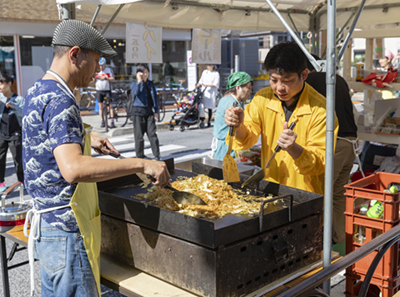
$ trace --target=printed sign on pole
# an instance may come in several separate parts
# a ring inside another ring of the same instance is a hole
[[[221,64],[221,34],[220,30],[209,29],[193,29],[192,42],[192,59],[194,63],[205,64]]]
[[[126,63],[162,63],[162,27],[151,27],[147,25],[128,23],[126,23]]]

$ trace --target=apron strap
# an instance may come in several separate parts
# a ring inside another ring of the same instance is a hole
[[[365,175],[363,171],[361,162],[359,156],[361,154],[362,150],[359,148],[358,147],[358,142],[359,138],[358,137],[354,140],[350,140],[342,137],[337,136],[337,139],[343,140],[351,143],[352,145],[353,151],[356,157],[359,167],[361,173],[364,178],[365,176]]]
[[[28,237],[28,255],[30,270],[31,296],[35,296],[34,283],[34,241],[40,239],[40,224],[41,214],[44,213],[64,208],[71,206],[66,205],[39,210],[35,209],[34,207],[28,211],[25,221],[23,231],[25,236]],[[29,221],[31,226],[30,228],[30,232],[28,235],[28,229]]]
[[[217,149],[218,145],[218,139],[215,137],[213,137],[211,145],[211,153],[208,155],[211,159],[215,159],[215,153]]]
[[[68,86],[66,83],[58,74],[51,70],[47,70],[46,73],[51,75],[56,78],[59,82],[65,89],[65,90],[68,94],[70,96],[75,99],[75,96],[74,96],[72,91]]]

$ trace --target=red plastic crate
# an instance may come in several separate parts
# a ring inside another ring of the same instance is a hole
[[[393,182],[400,183],[400,175],[390,173],[380,172],[356,181],[345,186],[346,192],[346,254],[355,250],[363,244],[372,240],[377,231],[386,232],[395,226],[400,222],[399,217],[400,193],[393,194],[382,192]],[[400,276],[399,253],[399,243],[396,243],[389,249],[380,262],[373,276],[379,278],[391,281]],[[384,207],[383,218],[379,219],[371,218],[365,215],[359,214],[360,204],[368,203],[373,199],[380,201]],[[348,268],[348,273],[358,273],[365,274],[378,251],[374,251]],[[354,241],[354,225],[364,226],[366,240],[362,244]],[[366,188],[372,185],[374,189]]]
[[[396,224],[385,223],[381,220],[377,219],[373,219],[362,215],[346,215],[346,254],[347,254],[357,249],[365,243],[371,241],[378,230],[381,230],[383,233],[394,227]],[[387,251],[376,268],[374,275],[379,277],[383,277],[387,279],[392,279],[400,276],[400,257],[399,252],[400,244],[397,242]],[[351,268],[354,272],[365,273],[368,271],[369,267],[377,253],[377,250],[372,252],[362,259],[353,264]],[[365,242],[361,244],[354,241],[354,225],[364,226],[365,230]]]
[[[366,176],[373,175],[375,171],[375,169],[368,169],[363,171],[364,175],[364,177],[360,171],[355,172],[351,177],[351,182],[354,182],[363,178]],[[374,189],[374,186],[372,185],[367,188],[371,188]]]
[[[384,222],[393,224],[399,222],[400,191],[394,194],[383,192],[383,190],[387,189],[390,183],[394,182],[396,183],[400,183],[400,174],[397,174],[382,172],[377,173],[343,186],[346,188],[345,196],[346,194],[346,215],[351,215],[356,214],[354,206],[355,199],[376,200],[381,202],[384,208],[383,219]],[[373,185],[376,189],[371,189],[366,187]]]
[[[350,297],[358,297],[363,283],[361,282],[356,282],[358,283],[354,283],[352,291],[353,294],[350,293],[346,291],[345,293],[344,291],[345,296]],[[381,291],[380,291],[379,287],[378,287],[374,285],[370,285],[367,292],[366,297],[379,297]]]
[[[400,291],[400,280],[398,277],[395,281],[390,281],[379,279],[373,277],[371,280],[368,292],[366,297],[379,297],[379,293],[380,292],[382,293],[381,297],[393,297],[396,293]],[[365,275],[346,273],[346,290],[345,295],[348,297],[358,297],[361,287],[363,280],[364,282]],[[379,290],[379,292],[377,291],[377,287]]]
[[[376,269],[374,273],[374,277],[385,280],[389,281],[393,281],[400,277],[399,254],[399,243],[397,242],[387,251],[381,260]],[[351,266],[347,268],[347,272],[352,273],[362,274],[366,274],[373,260],[379,251],[375,250],[360,260],[355,263]],[[355,245],[351,247],[351,251],[355,250],[359,247]],[[346,253],[350,252],[346,247]]]

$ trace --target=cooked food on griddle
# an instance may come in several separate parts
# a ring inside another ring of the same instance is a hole
[[[181,191],[186,191],[194,194],[202,198],[208,205],[182,205],[177,203],[172,197],[172,191],[156,187],[149,188],[147,194],[139,194],[134,198],[143,198],[160,207],[182,213],[190,216],[199,217],[203,217],[209,219],[214,219],[221,218],[228,214],[236,214],[252,216],[258,215],[261,202],[273,198],[273,196],[264,197],[245,194],[242,191],[234,189],[222,180],[217,180],[204,175],[200,175],[193,177],[181,177],[176,181],[172,183],[173,187]],[[264,210],[265,213],[276,211],[285,207],[282,199],[280,199],[266,204]]]
[[[146,174],[140,173],[136,173],[137,176],[143,181],[142,188],[146,188],[151,184],[151,180]]]

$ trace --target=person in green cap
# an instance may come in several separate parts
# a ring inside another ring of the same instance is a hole
[[[217,109],[214,121],[213,136],[214,136],[211,147],[212,151],[212,156],[214,159],[222,161],[228,149],[225,141],[229,128],[224,119],[225,111],[229,106],[233,106],[234,102],[237,102],[239,107],[243,108],[244,103],[252,93],[253,81],[250,75],[245,72],[237,72],[232,74],[228,77],[227,90],[223,98],[220,99]],[[235,156],[233,149],[230,155]]]

